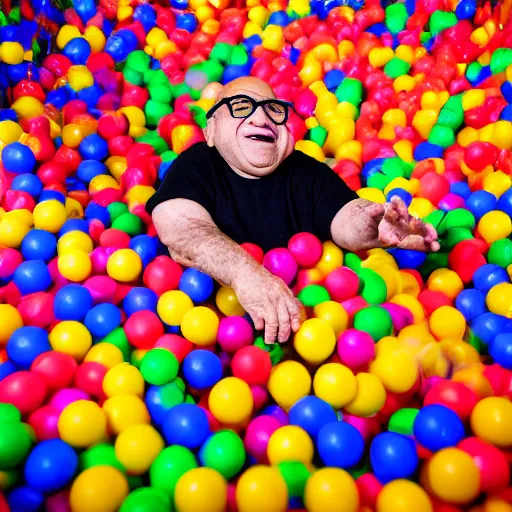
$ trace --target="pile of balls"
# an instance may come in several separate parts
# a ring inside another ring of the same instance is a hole
[[[283,512],[291,509],[318,512],[504,512],[512,510],[512,49],[512,25],[501,26],[499,12],[473,0],[408,0],[383,7],[379,1],[337,0],[171,0],[170,4],[135,0],[77,0],[63,11],[45,2],[23,2],[0,16],[0,133],[0,510],[70,512],[155,512]],[[353,254],[301,232],[285,246],[265,253],[252,243],[242,245],[254,258],[289,285],[305,307],[308,318],[287,345],[265,345],[232,289],[217,285],[209,276],[171,260],[143,207],[178,155],[202,138],[206,111],[213,105],[219,85],[248,74],[262,78],[295,107],[288,124],[299,150],[330,165],[360,196],[381,203],[398,194],[412,213],[438,229],[442,251],[428,254],[394,248]],[[38,25],[53,37],[44,44]]]

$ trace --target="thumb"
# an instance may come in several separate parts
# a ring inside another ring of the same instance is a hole
[[[374,218],[376,217],[383,216],[385,211],[385,208],[383,204],[377,203],[370,203],[366,208],[366,210],[369,216]]]

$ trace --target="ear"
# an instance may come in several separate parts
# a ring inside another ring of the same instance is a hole
[[[203,134],[205,138],[206,142],[209,147],[213,147],[214,145],[215,123],[215,119],[213,118],[209,120],[208,121],[206,126],[203,130]]]

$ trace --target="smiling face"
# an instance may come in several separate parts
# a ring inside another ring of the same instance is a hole
[[[258,178],[273,172],[286,157],[292,152],[294,144],[292,137],[285,125],[277,125],[271,121],[260,105],[249,118],[232,118],[228,105],[223,105],[217,110],[209,121],[204,132],[206,140],[209,146],[215,146],[221,155],[232,169],[242,176],[250,178]],[[242,77],[231,82],[222,88],[217,98],[217,102],[224,98],[239,95],[245,95],[257,101],[276,98],[270,86],[264,82],[254,77]],[[233,104],[234,109],[238,108]]]

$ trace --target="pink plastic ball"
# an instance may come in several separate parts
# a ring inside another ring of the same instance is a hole
[[[323,249],[322,243],[320,241],[316,236],[310,233],[298,233],[291,238],[288,244],[288,248],[297,263],[300,267],[307,268],[315,266],[322,257]]]
[[[21,254],[17,250],[10,248],[0,248],[0,279],[8,278],[12,275],[18,266],[22,263],[23,259]]]
[[[79,400],[90,400],[90,396],[85,392],[79,389],[75,388],[66,388],[58,391],[54,394],[49,403],[50,406],[57,410],[59,414],[70,404]]]
[[[337,344],[337,352],[340,359],[341,363],[352,369],[356,369],[368,365],[375,357],[375,344],[372,337],[368,333],[354,329],[348,329],[339,336]]]
[[[253,331],[250,322],[243,317],[234,316],[230,317],[226,317],[220,320],[217,336],[217,340],[222,350],[230,353],[234,353],[242,348],[252,344],[253,340]]]
[[[178,288],[183,271],[182,267],[168,256],[163,255],[158,257],[147,266],[143,275],[143,281],[146,286],[155,292],[159,296],[165,292],[170,290],[174,290]]]
[[[73,380],[77,368],[77,364],[75,360],[71,355],[54,351],[50,351],[41,354],[32,362],[31,371],[42,377],[50,391],[54,391],[68,387]]]
[[[344,302],[354,297],[358,294],[360,283],[358,275],[352,270],[346,267],[340,267],[335,269],[327,275],[324,284],[332,300],[339,302]]]
[[[163,348],[168,350],[174,354],[180,364],[189,352],[194,348],[194,344],[186,339],[178,335],[172,334],[165,334],[157,340],[154,348]]]
[[[17,308],[22,317],[23,323],[26,326],[33,326],[43,328],[48,328],[55,320],[53,309],[54,296],[46,292],[36,292],[22,298]]]
[[[254,408],[256,411],[261,409],[266,403],[268,399],[268,393],[267,389],[263,386],[251,386],[251,393],[253,397],[254,404]]]
[[[381,430],[379,421],[376,417],[368,418],[363,418],[358,416],[350,415],[344,415],[344,421],[350,424],[355,427],[359,431],[363,438],[366,443],[371,437],[372,437],[378,434]]]
[[[84,287],[88,289],[93,299],[94,304],[109,302],[112,302],[116,291],[117,285],[114,279],[108,276],[102,276],[98,275],[91,277],[84,282]]]
[[[59,438],[59,434],[57,425],[60,414],[56,409],[49,405],[45,405],[32,413],[28,419],[28,424],[32,427],[37,438],[40,441]]]
[[[460,208],[464,208],[465,204],[464,198],[458,195],[450,193],[445,196],[439,201],[438,208],[444,211],[449,211]]]
[[[109,258],[117,249],[113,247],[96,247],[90,254],[91,261],[92,265],[92,272],[95,274],[106,274],[106,268],[107,262]]]
[[[90,395],[100,400],[105,398],[105,394],[102,386],[104,377],[108,370],[105,366],[97,362],[91,361],[82,364],[78,367],[76,373],[75,372],[74,384],[77,388]]]
[[[58,269],[58,258],[55,258],[48,263],[48,270],[54,284],[54,290],[62,287],[72,282],[63,276]]]
[[[52,495],[47,497],[46,502],[46,510],[53,512],[72,512],[69,504],[70,500],[69,501],[70,490],[68,489]]]
[[[282,426],[278,420],[270,416],[263,415],[255,418],[250,422],[246,430],[244,441],[244,445],[248,453],[255,458],[258,463],[268,464],[267,452],[267,448],[270,437],[276,430]]]
[[[347,313],[349,317],[349,321],[351,322],[355,314],[362,309],[366,308],[369,304],[367,302],[363,297],[357,296],[341,302],[342,307],[344,308]]]
[[[444,381],[445,379],[443,377],[437,376],[432,376],[422,380],[420,391],[421,396],[424,398],[429,391],[435,386],[439,383]]]
[[[375,475],[371,473],[366,473],[358,477],[356,481],[356,485],[358,489],[362,507],[363,506],[366,506],[373,510],[375,507],[377,498],[383,486],[379,481]]]
[[[391,303],[385,303],[380,305],[390,313],[394,329],[398,332],[405,327],[414,323],[414,318],[410,310],[409,310],[403,306]]]
[[[275,276],[280,277],[288,286],[292,282],[296,275],[298,270],[298,266],[297,263],[289,250],[284,248],[277,248],[271,250],[265,254],[263,261],[264,267]]]
[[[124,329],[129,342],[133,346],[139,349],[145,350],[149,350],[153,348],[158,340],[164,333],[164,328],[162,323],[157,315],[151,311],[147,310],[141,310],[132,314],[127,320],[124,326]]]
[[[18,408],[22,415],[30,414],[41,406],[46,398],[47,394],[47,387],[43,378],[38,374],[28,371],[20,371],[9,375],[0,382],[0,402],[9,403]]]

